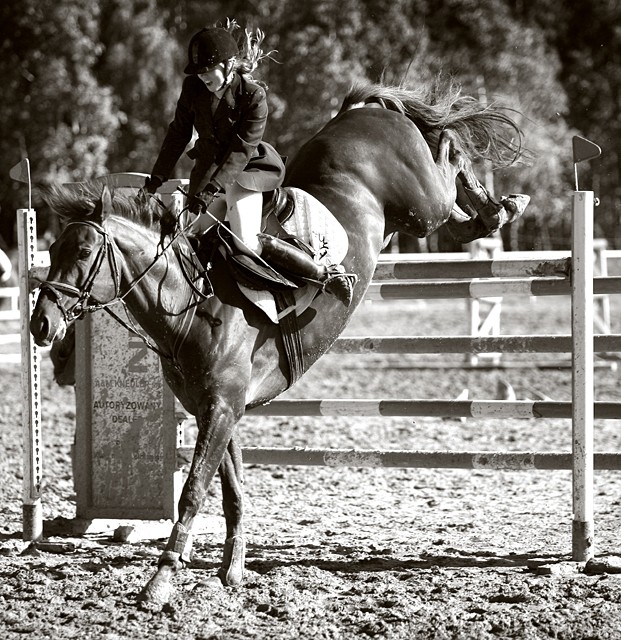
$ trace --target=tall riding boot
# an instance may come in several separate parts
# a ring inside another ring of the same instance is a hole
[[[268,262],[290,274],[315,283],[323,290],[333,295],[346,306],[350,305],[353,294],[353,288],[357,280],[357,275],[344,273],[342,267],[338,265],[327,267],[319,265],[307,254],[284,240],[265,234],[258,234],[262,247],[261,256]]]

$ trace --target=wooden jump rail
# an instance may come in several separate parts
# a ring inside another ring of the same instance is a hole
[[[480,280],[469,278],[459,281],[421,282],[408,282],[389,284],[383,283],[379,284],[371,283],[367,292],[367,299],[374,300],[456,298],[477,298],[497,296],[523,295],[548,296],[571,295],[572,289],[570,278],[506,278],[498,280]],[[594,294],[606,294],[619,293],[621,289],[621,277],[608,276],[593,279]]]
[[[329,416],[386,417],[451,417],[494,418],[523,418],[572,419],[572,402],[554,401],[461,400],[448,400],[434,399],[416,400],[394,399],[292,399],[290,400],[275,400],[268,404],[256,407],[245,412],[249,416],[304,416],[325,417]],[[598,419],[621,419],[621,402],[594,402],[594,417]]]
[[[391,261],[389,257],[379,262],[374,273],[373,281],[434,279],[449,278],[496,278],[531,277],[547,277],[552,276],[569,277],[571,270],[571,258],[562,258],[540,261],[536,258],[522,259],[503,258],[491,260],[436,260],[434,254],[426,254],[430,258],[424,262],[406,262],[398,260]]]
[[[402,450],[387,451],[334,449],[280,448],[256,448],[250,447],[244,449],[244,463],[254,465],[313,466],[340,467],[405,468],[431,468],[523,471],[532,470],[572,470],[572,453],[511,452],[467,451],[461,452]],[[596,470],[621,470],[621,453],[594,453],[594,466]],[[179,448],[178,459],[180,466],[190,464],[192,452],[191,448]]]
[[[407,337],[393,336],[341,337],[335,343],[329,353],[334,354],[430,354],[455,353],[491,353],[495,352],[512,353],[572,353],[572,337],[568,335],[504,335],[484,337],[456,336],[421,336]],[[594,335],[594,348],[596,352],[621,352],[621,334]]]

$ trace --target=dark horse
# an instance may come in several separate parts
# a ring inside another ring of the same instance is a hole
[[[224,260],[217,253],[209,275],[215,296],[199,301],[176,260],[178,240],[155,261],[160,240],[157,207],[107,190],[85,186],[82,192],[58,186],[41,192],[45,202],[65,220],[64,230],[50,249],[51,266],[31,319],[31,331],[38,345],[48,345],[64,336],[67,326],[82,313],[123,301],[160,354],[167,382],[186,410],[197,418],[198,434],[192,464],[180,497],[179,516],[155,574],[142,591],[141,598],[158,604],[167,601],[173,588],[171,578],[190,558],[192,525],[203,504],[209,484],[218,471],[221,479],[227,531],[220,577],[227,586],[242,583],[245,555],[242,490],[242,457],[235,430],[246,409],[269,402],[288,388],[291,378],[280,329],[242,295]],[[323,202],[345,228],[350,243],[343,267],[359,277],[350,308],[328,294],[320,294],[299,318],[305,371],[330,348],[363,298],[387,235],[398,230],[424,238],[449,220],[456,198],[456,179],[470,171],[470,158],[489,157],[498,158],[513,145],[498,132],[498,124],[518,129],[508,117],[450,90],[431,99],[407,90],[372,86],[355,88],[336,117],[304,145],[287,169],[286,185],[301,188]]]

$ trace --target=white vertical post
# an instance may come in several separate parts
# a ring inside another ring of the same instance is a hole
[[[572,429],[573,481],[573,507],[572,556],[574,561],[585,562],[594,556],[593,473],[593,423],[594,419],[593,364],[593,212],[594,200],[592,191],[575,191],[573,201],[572,247],[572,336],[573,346],[572,379],[573,417]]]
[[[36,214],[33,209],[18,209],[17,215],[19,270],[21,351],[22,393],[23,464],[23,539],[27,541],[37,541],[43,537],[43,526],[41,496],[42,466],[41,413],[41,399],[40,395],[41,375],[39,353],[30,332],[30,319],[36,300],[36,294],[30,292],[30,272],[36,262],[37,245]]]

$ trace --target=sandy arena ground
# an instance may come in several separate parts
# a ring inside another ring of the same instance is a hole
[[[46,542],[38,547],[21,542],[21,455],[20,374],[18,365],[0,366],[0,488],[4,513],[0,534],[0,636],[4,638],[69,639],[306,639],[385,638],[406,640],[516,638],[610,639],[621,638],[621,556],[621,473],[597,472],[595,489],[596,549],[598,563],[586,569],[571,562],[571,477],[568,471],[508,471],[336,469],[304,467],[246,467],[248,561],[246,583],[240,588],[223,588],[215,578],[223,543],[221,518],[211,520],[216,531],[196,538],[194,563],[176,577],[173,600],[160,611],[136,604],[137,594],[153,572],[166,540],[115,542],[110,535],[72,536],[68,524],[76,512],[70,456],[75,420],[74,389],[57,387],[45,362],[43,410]],[[571,425],[569,420],[495,420],[415,418],[274,418],[245,418],[241,425],[243,445],[442,450],[571,451]],[[376,356],[326,356],[287,396],[292,397],[455,398],[467,387],[471,399],[496,399],[510,385],[519,400],[542,393],[554,400],[571,399],[571,374],[567,367],[487,369],[419,369],[415,357]],[[463,301],[367,305],[357,312],[348,335],[463,334],[466,328]],[[568,301],[506,300],[503,312],[503,333],[567,333]],[[596,370],[596,399],[620,401],[619,372],[606,366]],[[620,421],[610,420],[596,423],[596,451],[621,451]],[[221,516],[218,484],[213,485],[206,514]]]

